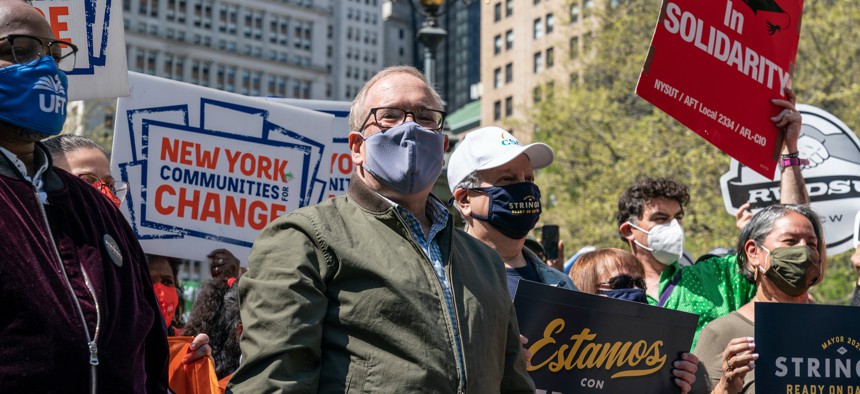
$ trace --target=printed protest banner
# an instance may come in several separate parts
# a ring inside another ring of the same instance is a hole
[[[808,393],[827,394],[831,393],[860,394],[860,308],[849,306],[757,302],[755,306],[755,344],[759,358],[756,362],[755,375],[756,393]]]
[[[331,176],[324,194],[325,199],[345,194],[348,188],[353,170],[353,164],[348,144],[348,136],[351,130],[348,120],[351,102],[345,101],[332,101],[279,98],[266,98],[266,99],[333,115],[335,118],[332,132],[333,138],[332,143],[330,168]]]
[[[671,373],[673,361],[679,358],[681,353],[689,351],[698,320],[697,315],[651,306],[646,304],[613,299],[520,280],[514,301],[521,334],[529,339],[528,350],[533,354],[528,369],[536,385],[537,393],[660,393],[677,392]]]
[[[855,248],[852,240],[855,229],[851,220],[860,207],[860,140],[852,130],[835,116],[821,109],[812,106],[799,104],[797,108],[803,119],[801,135],[798,141],[799,154],[801,158],[809,160],[809,164],[802,166],[802,172],[811,201],[811,206],[821,218],[826,239],[828,255],[835,255]],[[721,177],[721,186],[725,207],[729,214],[734,215],[743,203],[750,203],[753,213],[761,208],[779,202],[779,170],[772,176],[765,177],[733,159],[729,171]]]
[[[136,73],[129,73],[131,96],[118,100],[111,169],[130,185],[131,191],[122,208],[146,252],[202,261],[211,250],[223,247],[229,250],[241,261],[247,261],[250,248],[259,231],[274,218],[317,201],[312,197],[321,195],[329,177],[328,168],[322,163],[330,151],[333,116],[296,107]]]
[[[95,0],[83,1],[61,0],[36,0],[31,3],[43,14],[50,24],[56,39],[70,42],[78,47],[74,70],[66,73],[69,80],[69,100],[122,97],[128,95],[127,65],[122,2],[114,0]],[[65,48],[63,52],[69,52],[70,48]]]
[[[801,24],[802,0],[732,1],[664,0],[648,54],[636,88],[637,94],[674,118],[724,152],[764,176],[772,176],[782,142],[780,134],[769,118],[781,110],[771,104],[771,98],[784,98],[784,89],[789,86],[797,50]]]

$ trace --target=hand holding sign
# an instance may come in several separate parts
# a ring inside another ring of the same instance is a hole
[[[745,376],[755,368],[755,361],[759,356],[755,351],[754,337],[739,337],[731,340],[727,346],[724,352],[723,370],[723,374],[719,382],[715,391],[735,393],[741,392],[743,388]]]
[[[782,110],[775,116],[771,117],[771,120],[780,131],[784,133],[784,141],[782,149],[782,154],[793,153],[797,153],[797,142],[801,132],[801,114],[795,109],[796,101],[796,96],[790,88],[786,88],[784,92],[787,100],[779,99],[771,99],[772,103],[778,107],[782,107]]]
[[[675,378],[674,380],[676,384],[681,390],[682,394],[688,393],[692,391],[692,387],[696,380],[696,373],[698,370],[699,358],[693,354],[685,352],[681,354],[681,359],[674,362],[672,373]]]

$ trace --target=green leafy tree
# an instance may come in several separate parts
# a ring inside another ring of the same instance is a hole
[[[619,239],[614,215],[618,196],[637,178],[646,176],[671,178],[687,183],[692,196],[684,221],[687,238],[686,247],[695,257],[717,246],[734,246],[738,234],[734,217],[726,213],[720,189],[719,177],[728,170],[730,158],[676,121],[636,95],[634,91],[660,9],[659,2],[622,2],[618,7],[595,10],[597,27],[591,35],[587,48],[565,65],[574,77],[570,85],[552,84],[553,93],[534,106],[530,120],[536,125],[535,140],[548,143],[556,152],[556,162],[537,176],[546,202],[543,222],[561,224],[562,236],[571,251],[588,244],[603,247],[624,247],[625,243]],[[860,76],[860,57],[857,53],[860,34],[853,28],[858,22],[856,6],[847,0],[808,3],[794,85],[801,101],[827,109],[851,124],[857,125],[860,118],[858,83]],[[831,259],[830,279],[818,288],[821,302],[841,302],[849,290],[834,282],[851,283],[840,270],[847,267],[848,253]],[[850,46],[851,58],[825,62],[819,58],[844,54],[846,45]]]

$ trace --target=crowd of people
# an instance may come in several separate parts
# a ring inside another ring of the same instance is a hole
[[[755,302],[809,303],[809,290],[824,279],[827,257],[820,221],[811,208],[797,157],[801,122],[791,90],[772,104],[781,110],[772,120],[783,136],[779,203],[752,214],[747,208],[740,211],[735,252],[683,265],[684,211],[692,195],[684,183],[664,178],[639,177],[619,196],[616,229],[629,250],[601,248],[581,254],[573,265],[563,264],[563,257],[547,262],[537,243],[528,240],[543,211],[535,171],[553,164],[553,148],[540,142],[524,145],[502,128],[486,127],[471,132],[456,146],[446,166],[452,198],[446,203],[430,193],[444,166],[449,137],[441,132],[445,119],[443,100],[417,69],[403,65],[380,70],[357,94],[350,111],[349,147],[355,168],[347,194],[284,215],[268,225],[255,241],[246,269],[227,248],[209,253],[212,280],[204,285],[185,322],[177,260],[156,253],[145,254],[118,208],[133,185],[112,178],[108,156],[98,144],[79,136],[59,136],[66,114],[39,111],[40,92],[32,87],[45,77],[62,85],[57,94],[66,95],[67,81],[61,66],[77,48],[56,38],[42,14],[21,0],[0,0],[0,202],[6,208],[0,226],[5,238],[0,247],[0,291],[4,300],[0,336],[0,392],[169,392],[168,376],[183,372],[183,367],[169,370],[168,337],[186,337],[190,345],[181,365],[210,361],[221,389],[231,393],[292,392],[382,392],[535,393],[535,386],[527,370],[529,356],[512,301],[521,280],[699,315],[692,347],[670,363],[675,384],[682,393],[754,393],[755,340]],[[860,247],[851,259],[860,277]],[[455,228],[453,214],[462,215],[466,228]],[[852,303],[860,305],[860,278]]]

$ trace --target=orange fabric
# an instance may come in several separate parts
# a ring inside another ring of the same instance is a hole
[[[219,389],[219,382],[216,375],[213,360],[209,357],[204,357],[186,365],[181,362],[189,350],[189,346],[194,338],[189,336],[175,336],[173,337],[168,337],[170,356],[168,369],[169,375],[169,386],[172,391],[177,394],[216,394],[224,392]]]
[[[221,394],[225,394],[226,392],[226,388],[229,381],[232,376],[232,373],[221,380],[219,382],[219,386],[220,392]]]

